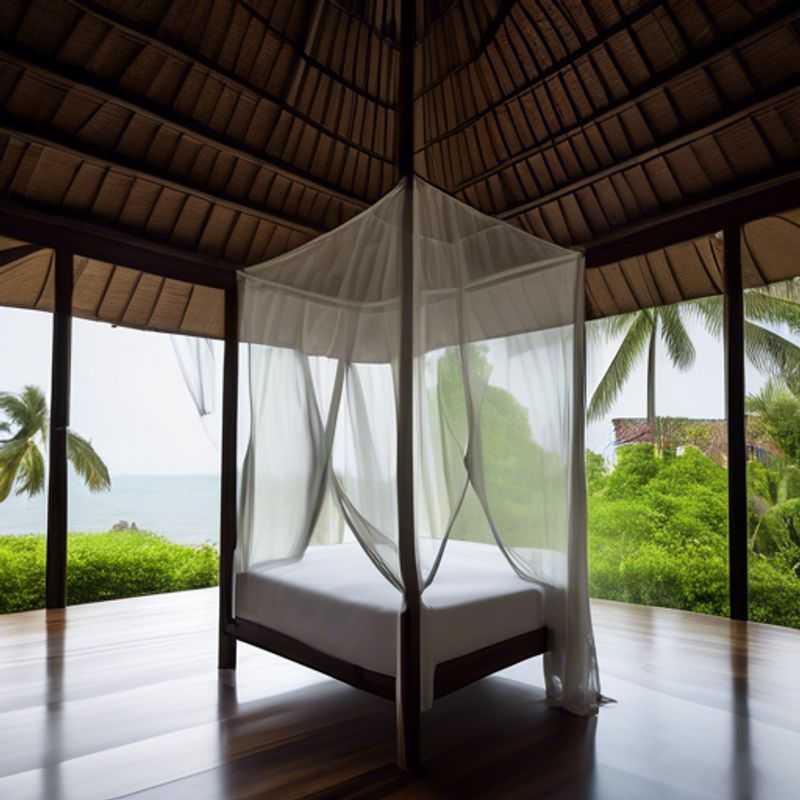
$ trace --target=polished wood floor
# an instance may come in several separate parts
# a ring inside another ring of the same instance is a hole
[[[272,797],[433,798],[510,797],[696,800],[703,798],[800,798],[800,633],[774,627],[744,624],[679,612],[597,602],[594,613],[604,693],[618,701],[603,708],[597,720],[582,720],[545,707],[539,661],[524,663],[440,701],[425,719],[426,774],[411,782],[393,767],[393,706],[273,656],[241,645],[236,686],[222,684],[215,669],[216,592],[201,591],[82,606],[56,613],[34,612],[0,617],[0,799],[88,800],[125,796],[144,800]]]

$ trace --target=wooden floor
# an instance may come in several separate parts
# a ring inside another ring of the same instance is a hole
[[[393,767],[393,706],[242,644],[236,686],[221,684],[215,670],[216,592],[200,591],[83,606],[56,613],[34,612],[0,617],[0,798],[62,800],[132,796],[140,800],[169,799],[337,797],[369,798],[502,797],[648,799],[741,798],[800,798],[800,632],[738,623],[696,615],[603,602],[593,604],[604,693],[619,701],[602,709],[597,719],[581,720],[544,706],[540,660],[528,662],[439,701],[425,720],[426,774],[411,783]]]

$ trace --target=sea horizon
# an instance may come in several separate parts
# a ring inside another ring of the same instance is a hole
[[[122,521],[139,529],[159,534],[174,542],[184,544],[219,543],[220,479],[219,474],[188,473],[133,473],[112,475],[111,490],[92,494],[72,472],[69,479],[68,516],[70,532],[107,532]],[[0,535],[43,534],[46,530],[47,490],[31,498],[11,494],[0,506]]]

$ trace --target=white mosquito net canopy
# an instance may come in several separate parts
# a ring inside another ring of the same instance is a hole
[[[599,684],[588,600],[584,458],[584,294],[582,257],[480,213],[415,178],[343,226],[294,251],[240,273],[240,340],[249,344],[251,432],[243,469],[236,563],[238,576],[272,562],[302,559],[310,545],[358,544],[387,582],[404,591],[398,546],[403,535],[414,535],[422,606],[451,548],[472,542],[501,555],[511,581],[519,578],[542,586],[549,652],[545,656],[546,685],[551,701],[579,714],[592,713],[598,705]],[[413,345],[413,395],[414,529],[405,533],[398,524],[397,445],[403,269],[413,269],[412,339]],[[423,676],[423,708],[432,702],[431,682]]]

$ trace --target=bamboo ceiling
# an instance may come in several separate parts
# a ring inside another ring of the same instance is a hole
[[[0,12],[0,201],[210,257],[232,269],[278,255],[345,221],[387,192],[398,179],[395,133],[399,60],[399,0],[2,0]],[[479,209],[565,246],[584,246],[694,202],[717,198],[797,169],[800,158],[800,5],[794,0],[419,0],[416,54],[415,165],[420,175]],[[207,334],[221,333],[220,292],[85,258],[76,263],[75,313],[123,324]],[[588,271],[589,313],[596,316],[718,292],[721,282],[713,237]],[[47,251],[21,250],[26,244],[0,239],[0,303],[46,308],[52,304]],[[772,247],[749,268],[749,285],[800,271]],[[770,218],[784,232],[797,225]]]

